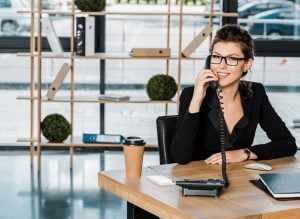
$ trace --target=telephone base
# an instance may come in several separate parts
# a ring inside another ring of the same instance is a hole
[[[221,189],[207,189],[209,190],[194,189],[182,188],[182,192],[183,196],[201,196],[218,197],[220,195]]]

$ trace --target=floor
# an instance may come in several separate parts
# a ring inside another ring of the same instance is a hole
[[[36,163],[31,168],[28,151],[0,151],[0,171],[2,175],[0,182],[0,219],[44,219],[42,218],[61,219],[69,218],[76,219],[82,219],[86,218],[95,219],[119,219],[126,218],[126,210],[127,206],[125,202],[111,194],[106,192],[98,187],[97,174],[101,169],[109,170],[114,169],[122,169],[124,166],[123,154],[118,151],[106,151],[102,157],[99,152],[76,152],[74,158],[74,167],[72,172],[69,167],[69,157],[67,151],[43,151],[42,156],[42,166],[40,174],[37,174]],[[159,163],[157,151],[145,151],[143,166],[154,165]]]

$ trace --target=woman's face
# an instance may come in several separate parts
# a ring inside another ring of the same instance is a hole
[[[235,42],[217,42],[214,46],[212,53],[211,62],[211,68],[212,72],[216,74],[218,78],[218,82],[221,87],[233,85],[239,83],[242,73],[250,68],[252,64],[252,60],[244,60],[245,57],[242,51],[239,43]],[[221,57],[226,57],[227,65],[225,59]],[[221,63],[217,64],[221,59]]]

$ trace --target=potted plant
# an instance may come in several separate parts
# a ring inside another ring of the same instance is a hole
[[[176,93],[177,89],[177,85],[173,77],[169,75],[163,74],[157,74],[150,78],[148,82],[146,87],[147,93],[150,99],[153,100],[170,100]]]
[[[45,117],[41,123],[41,131],[44,137],[50,141],[48,142],[60,143],[64,141],[71,133],[71,126],[67,119],[63,116],[57,113],[53,113],[55,114],[50,114]]]
[[[80,10],[84,12],[98,12],[104,10],[106,6],[106,0],[75,0],[75,4],[79,10]]]

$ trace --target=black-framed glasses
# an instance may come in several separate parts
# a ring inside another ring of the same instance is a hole
[[[211,64],[220,64],[224,58],[226,64],[230,66],[235,66],[239,64],[237,63],[241,60],[247,60],[247,58],[241,58],[229,56],[223,57],[225,56],[214,55],[210,55],[211,57]]]

